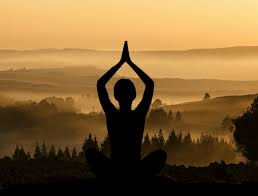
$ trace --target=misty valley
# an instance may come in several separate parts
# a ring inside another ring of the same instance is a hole
[[[98,78],[105,72],[105,68],[97,66],[92,59],[92,65],[83,66],[78,62],[74,61],[74,65],[61,66],[64,53],[73,60],[74,56],[80,56],[86,52],[69,50],[59,51],[45,50],[41,51],[16,51],[20,56],[13,51],[0,54],[5,57],[5,61],[0,60],[0,64],[4,65],[15,64],[14,68],[1,70],[0,72],[0,180],[4,187],[22,183],[50,183],[64,179],[79,180],[94,176],[89,169],[84,155],[87,149],[94,147],[98,149],[108,157],[110,156],[110,145],[107,132],[105,115],[101,108],[97,94],[96,85]],[[154,97],[146,118],[144,137],[142,141],[142,157],[158,149],[164,149],[167,153],[167,165],[162,171],[161,176],[166,176],[173,182],[182,182],[186,183],[199,182],[242,182],[243,178],[256,180],[255,176],[242,175],[249,169],[247,158],[236,144],[234,137],[234,125],[232,121],[247,112],[258,94],[258,81],[254,80],[250,81],[210,79],[183,79],[163,76],[154,78],[155,86]],[[113,90],[116,81],[122,78],[130,78],[136,87],[137,96],[133,104],[134,109],[143,96],[144,86],[138,78],[132,75],[125,69],[109,82],[107,86],[111,101],[118,107],[118,102],[114,99]],[[172,53],[176,59],[193,55],[195,59],[205,54],[194,51],[180,54]],[[205,51],[206,57],[214,56],[211,51]],[[172,56],[160,51],[157,58],[165,55]],[[44,167],[48,168],[49,175],[45,176]],[[87,50],[92,58],[96,52]],[[43,66],[45,62],[50,62],[48,67]],[[232,57],[226,55],[222,58],[228,59]],[[110,57],[108,52],[101,55]],[[26,66],[34,63],[38,66]],[[135,52],[136,56],[143,54]],[[46,60],[39,61],[40,57]],[[9,171],[15,171],[12,175]],[[51,65],[56,62],[55,66]]]
[[[258,184],[258,2],[254,0],[229,0],[225,1],[203,0],[173,0],[169,1],[109,0],[55,0],[0,0],[0,173],[0,193],[29,194],[37,195],[46,193],[51,195],[64,193],[74,195],[79,191],[83,195],[114,195],[114,193],[136,195],[177,195],[186,192],[192,196],[195,188],[197,194],[216,195],[226,194],[226,188],[231,188],[229,196],[241,186],[223,186],[223,190],[196,186],[190,188],[182,188],[178,185],[233,185]],[[249,186],[243,193],[248,196]]]
[[[70,148],[75,147],[79,152],[86,136],[90,133],[98,138],[100,144],[106,136],[105,115],[101,110],[96,91],[96,82],[103,70],[91,66],[89,67],[72,67],[40,69],[29,69],[7,70],[0,72],[0,113],[1,143],[0,148],[1,156],[11,156],[14,150],[16,145],[22,145],[26,151],[33,153],[35,143],[40,143],[45,142],[48,146],[53,145],[57,147],[69,146]],[[155,89],[153,102],[146,121],[145,133],[152,137],[161,129],[166,139],[173,129],[177,134],[181,133],[185,135],[189,132],[193,140],[197,141],[202,135],[210,135],[215,137],[222,138],[232,146],[232,152],[234,152],[234,145],[232,140],[231,125],[230,119],[241,115],[251,103],[257,95],[256,94],[240,95],[246,92],[255,93],[254,89],[258,88],[258,82],[225,81],[221,80],[195,80],[170,79],[155,78]],[[138,95],[134,105],[141,99],[143,86],[137,78],[131,78],[135,84],[140,95]],[[114,84],[121,76],[118,76],[107,85],[111,95]],[[227,161],[232,162],[236,162],[244,159],[235,152],[237,155]],[[205,93],[209,93],[210,97],[206,99],[204,97]],[[232,92],[232,89],[239,89],[239,91]],[[190,164],[186,162],[178,162],[181,164]],[[111,96],[112,101],[116,103],[115,99]],[[218,157],[218,161],[223,159]]]

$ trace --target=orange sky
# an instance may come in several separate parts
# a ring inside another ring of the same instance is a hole
[[[204,48],[225,47],[229,46],[250,45],[258,45],[258,0],[141,0],[71,0],[0,0],[0,48],[21,49],[50,48],[91,48],[113,50],[120,50],[121,45],[124,40],[128,40],[132,49],[136,50],[146,50]]]

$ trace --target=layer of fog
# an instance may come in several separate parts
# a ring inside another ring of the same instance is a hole
[[[158,77],[183,78],[188,79],[209,78],[229,80],[257,80],[258,64],[257,47],[239,47],[235,48],[202,50],[176,51],[164,51],[142,52],[132,52],[131,55],[134,62],[141,67],[153,77]],[[45,49],[46,50],[26,51],[0,51],[0,70],[10,69],[29,68],[48,68],[70,66],[83,66],[90,65],[98,67],[96,68],[106,69],[118,62],[120,58],[120,52],[87,50],[67,49],[63,50]],[[128,74],[128,70],[125,69],[122,73],[126,75],[133,76]]]

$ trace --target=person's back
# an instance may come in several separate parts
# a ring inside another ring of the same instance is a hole
[[[140,160],[141,158],[141,147],[145,121],[145,115],[139,111],[134,110],[128,111],[121,111],[117,110],[106,114],[106,118],[107,126],[111,147],[111,159],[114,160],[129,160],[127,161]]]

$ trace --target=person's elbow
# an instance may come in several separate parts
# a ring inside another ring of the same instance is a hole
[[[146,90],[149,92],[153,92],[154,90],[154,84],[153,80],[149,80],[147,84],[146,82]]]
[[[105,85],[105,81],[103,77],[99,78],[97,82],[97,86],[101,86]]]
[[[154,89],[154,81],[151,79],[148,83],[149,88]]]
[[[104,88],[105,88],[105,84],[101,78],[97,81],[97,89],[98,91]]]

